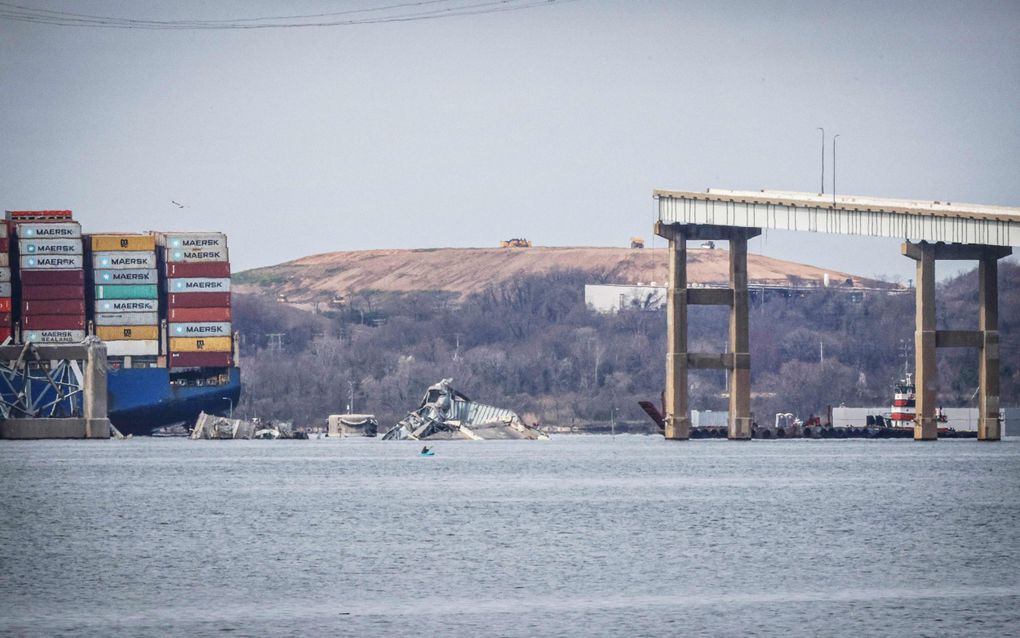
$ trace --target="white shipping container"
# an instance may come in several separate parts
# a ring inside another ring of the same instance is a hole
[[[173,323],[169,324],[169,332],[171,337],[189,337],[232,336],[231,322],[199,322],[197,323]]]
[[[64,239],[81,238],[81,226],[76,222],[61,222],[57,223],[39,222],[29,222],[16,224],[16,234],[19,239],[33,238]]]
[[[6,224],[4,223],[5,224],[0,224],[0,239],[3,239],[8,237],[8,229]]]
[[[104,313],[120,313],[125,312],[130,313],[153,312],[158,312],[158,300],[154,299],[108,299],[96,301],[96,311]]]
[[[18,242],[19,251],[21,255],[79,255],[83,254],[82,241],[79,237],[75,239],[20,239]]]
[[[0,252],[0,266],[9,267],[9,252]]]
[[[12,286],[11,282],[7,281],[5,282],[0,282],[0,297],[12,297]]]
[[[11,282],[11,271],[9,267],[0,267],[0,282]]]
[[[112,340],[110,341],[104,341],[107,351],[107,356],[136,356],[159,355],[159,340]]]
[[[37,270],[81,270],[83,266],[83,259],[82,255],[24,255],[20,257],[20,265],[22,269]]]
[[[156,269],[124,269],[120,270],[96,270],[94,273],[94,282],[97,284],[156,284],[158,280]]]
[[[230,278],[177,278],[175,279],[168,279],[168,291],[175,293],[198,292],[230,292]]]
[[[174,232],[160,234],[157,238],[158,245],[171,249],[187,249],[191,250],[214,249],[227,249],[227,237],[224,233],[204,232]]]
[[[225,262],[229,261],[228,251],[226,247],[198,248],[189,248],[187,247],[175,248],[166,247],[165,252],[165,258],[167,262],[182,262],[186,263],[205,262]]]
[[[79,343],[85,339],[85,331],[81,330],[37,330],[23,332],[23,337],[26,342],[39,343]]]
[[[93,253],[93,268],[98,270],[107,269],[152,269],[156,267],[156,256],[154,252],[148,251],[98,251]]]
[[[159,320],[158,313],[154,312],[115,312],[111,313],[97,312],[94,317],[94,322],[96,326],[124,326],[147,325],[159,325]]]

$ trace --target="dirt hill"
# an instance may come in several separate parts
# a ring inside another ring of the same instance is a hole
[[[320,254],[273,266],[245,271],[234,275],[235,290],[240,293],[283,294],[292,303],[307,303],[369,289],[392,292],[444,291],[467,295],[518,275],[541,274],[560,269],[578,269],[591,272],[593,281],[624,284],[657,282],[661,284],[667,280],[667,249],[646,249],[567,247],[536,247],[532,248],[450,248],[407,250],[372,250]],[[893,285],[854,275],[752,254],[748,258],[751,284],[821,285],[826,272],[834,286],[852,278],[855,286],[889,287]],[[728,280],[728,252],[720,249],[688,249],[688,279],[691,284],[725,284]]]

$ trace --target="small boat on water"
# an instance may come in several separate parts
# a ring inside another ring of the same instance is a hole
[[[913,432],[916,414],[916,388],[911,373],[905,373],[904,377],[894,386],[894,399],[889,418],[893,426],[892,430]],[[940,405],[935,411],[935,420],[939,425],[937,434],[953,436],[958,434],[957,430],[948,426],[948,418]],[[962,433],[965,438],[969,433]]]
[[[901,430],[908,429],[912,432],[914,427],[916,395],[911,373],[905,373],[905,377],[894,386],[894,398],[890,418],[893,430]]]

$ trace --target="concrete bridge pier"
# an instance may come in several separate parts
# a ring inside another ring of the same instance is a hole
[[[656,223],[655,233],[669,241],[669,281],[667,291],[667,361],[665,399],[665,438],[669,440],[687,440],[690,436],[688,369],[727,369],[730,392],[728,438],[738,440],[750,440],[752,433],[750,397],[749,313],[747,263],[747,240],[761,233],[761,229],[700,224]],[[687,240],[706,241],[729,241],[730,289],[687,288],[686,272],[686,244]],[[688,353],[687,334],[687,309],[687,305],[729,305],[729,353]]]
[[[690,420],[688,386],[687,345],[687,314],[686,243],[688,239],[683,226],[657,223],[655,232],[668,240],[669,270],[669,279],[667,287],[667,357],[664,403],[664,437],[668,440],[687,440],[690,436]]]
[[[111,434],[111,423],[108,417],[108,395],[107,388],[108,378],[107,351],[104,343],[97,339],[86,342],[86,352],[84,376],[83,416],[85,424],[84,438],[109,438]]]
[[[81,413],[70,416],[50,417],[38,406],[24,397],[6,407],[10,418],[0,418],[0,439],[110,438],[112,426],[108,418],[107,391],[107,366],[106,345],[97,339],[91,338],[79,344],[0,346],[0,361],[8,362],[5,368],[9,376],[7,383],[26,383],[42,385],[45,378],[39,374],[41,362],[63,363],[70,361],[81,362],[81,385],[76,388],[64,388],[64,392],[81,393]],[[29,381],[22,373],[26,367],[35,367],[35,373]]]
[[[938,439],[936,415],[937,406],[937,384],[936,348],[963,347],[977,348],[980,352],[979,375],[979,411],[978,440],[996,441],[1001,439],[999,383],[999,358],[997,272],[998,260],[1011,254],[1013,250],[1008,247],[976,244],[914,243],[909,241],[902,244],[902,253],[916,261],[915,360],[916,413],[914,431],[914,440],[934,440]],[[979,264],[979,305],[978,330],[937,330],[935,314],[935,264],[936,260],[977,260]]]

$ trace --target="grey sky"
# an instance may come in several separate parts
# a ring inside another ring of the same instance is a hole
[[[71,207],[88,230],[213,229],[228,232],[235,269],[272,264],[313,253],[387,247],[495,246],[501,238],[523,236],[540,245],[625,245],[633,234],[651,239],[654,188],[818,190],[820,126],[839,137],[837,189],[846,193],[1020,206],[1020,2],[739,3],[605,2],[586,0],[525,11],[411,23],[261,31],[158,31],[81,29],[0,21],[0,206],[7,208]],[[866,275],[912,276],[912,262],[899,254],[897,241],[772,232],[751,250]],[[323,11],[393,4],[389,1],[214,3],[69,2],[22,0],[18,4],[137,18],[221,18]],[[831,189],[831,141],[827,139],[827,187]]]

